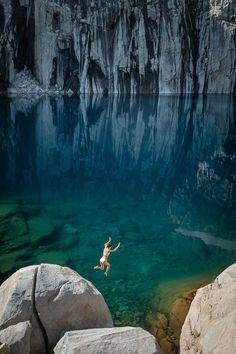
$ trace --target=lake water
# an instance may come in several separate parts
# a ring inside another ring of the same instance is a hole
[[[167,313],[171,302],[180,292],[202,284],[211,279],[236,259],[236,101],[232,96],[186,97],[110,97],[87,96],[79,98],[0,98],[0,225],[1,240],[0,251],[0,280],[2,281],[20,267],[45,262],[69,266],[91,281],[102,293],[110,308],[116,324],[144,325],[147,315],[156,311]],[[103,245],[110,234],[114,245],[121,241],[121,249],[110,256],[111,268],[107,278],[104,273],[93,269],[101,257]]]

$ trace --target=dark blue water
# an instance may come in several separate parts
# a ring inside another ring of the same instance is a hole
[[[20,267],[32,264],[46,262],[70,266],[95,284],[103,294],[111,310],[116,324],[143,324],[148,313],[155,311],[167,312],[170,303],[180,292],[201,284],[213,277],[236,259],[236,101],[231,96],[191,97],[106,97],[90,96],[78,98],[29,99],[19,98],[0,98],[0,225],[0,277],[2,281]],[[121,249],[110,256],[111,268],[107,279],[101,271],[92,269],[101,256],[103,245],[111,234],[114,246],[121,241]]]

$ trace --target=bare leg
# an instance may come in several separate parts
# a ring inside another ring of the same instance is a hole
[[[107,276],[109,270],[111,266],[112,265],[108,262],[105,263],[106,268],[105,275]]]
[[[101,265],[99,266],[95,266],[94,269],[97,269],[104,270],[104,263],[100,262]]]

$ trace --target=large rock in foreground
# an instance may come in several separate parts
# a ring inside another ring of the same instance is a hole
[[[54,354],[112,354],[163,354],[154,337],[144,330],[138,327],[137,328],[129,327],[118,327],[114,328],[92,329],[67,332],[54,348]]]
[[[205,287],[199,289],[192,303],[184,324],[181,335],[180,342],[181,354],[193,354],[197,353],[210,354],[220,354],[224,353],[231,354],[236,354],[236,343],[235,339],[236,325],[236,263],[228,268],[217,277],[214,283],[210,284]]]
[[[113,324],[110,312],[101,294],[93,285],[93,284],[80,276],[74,271],[68,268],[55,265],[42,264],[38,270],[37,281],[35,291],[36,308],[42,323],[46,331],[50,347],[54,346],[65,332],[74,329],[82,329],[102,327],[111,327]]]
[[[91,283],[69,268],[56,265],[44,264],[37,266],[32,266],[21,269],[15,273],[0,286],[0,336],[10,348],[13,354],[26,354],[30,352],[36,354],[41,354],[47,351],[48,348],[53,348],[66,331],[88,328],[101,327],[110,327],[113,325],[110,312],[100,292]],[[19,336],[23,345],[17,347],[10,339],[14,328],[18,329]],[[27,323],[27,331],[23,326],[22,322]]]
[[[39,348],[44,350],[44,338],[37,321],[34,309],[34,303],[33,290],[36,279],[35,278],[37,266],[29,266],[21,269],[16,272],[1,285],[0,290],[0,338],[5,339],[6,333],[12,333],[13,329],[12,328],[20,323],[29,321],[33,329],[32,335],[28,338],[30,342],[26,345],[34,352],[37,353]],[[27,354],[28,352],[25,346],[25,352],[20,351],[16,354]],[[13,342],[4,341],[11,347]],[[24,342],[24,333],[21,338]],[[14,354],[14,349],[11,349]],[[19,326],[17,330],[18,332]]]

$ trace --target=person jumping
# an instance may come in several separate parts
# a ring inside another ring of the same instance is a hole
[[[120,246],[120,242],[113,250],[112,248],[111,241],[111,237],[109,237],[109,240],[104,245],[103,255],[101,259],[100,260],[100,266],[94,266],[94,269],[97,269],[104,270],[104,267],[106,267],[105,273],[106,277],[110,268],[111,264],[107,261],[109,256],[111,252],[116,252]]]

